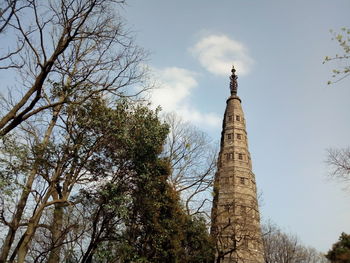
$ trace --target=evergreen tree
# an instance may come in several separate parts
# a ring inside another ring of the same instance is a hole
[[[329,250],[326,256],[332,263],[349,263],[350,261],[350,235],[347,234],[343,232],[339,237],[339,241],[334,244],[333,245],[331,250]]]

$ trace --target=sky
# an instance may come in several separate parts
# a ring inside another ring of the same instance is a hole
[[[210,135],[213,140],[220,141],[222,119],[229,92],[229,77],[232,64],[238,69],[238,93],[241,99],[246,118],[250,152],[259,190],[262,194],[261,213],[263,220],[270,219],[287,232],[296,234],[304,244],[326,252],[337,239],[342,231],[350,233],[350,191],[344,191],[344,185],[327,178],[326,149],[348,147],[350,130],[350,77],[330,87],[326,83],[331,77],[331,71],[337,64],[322,64],[324,57],[336,54],[339,50],[337,43],[331,40],[330,28],[337,31],[342,27],[349,27],[350,1],[346,0],[258,0],[221,0],[217,1],[201,0],[179,0],[175,1],[159,0],[129,0],[127,5],[120,11],[128,26],[135,35],[136,42],[149,52],[148,64],[161,88],[153,91],[152,100],[155,105],[161,105],[164,112],[175,112]]]

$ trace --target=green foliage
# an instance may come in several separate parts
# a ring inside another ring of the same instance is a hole
[[[333,245],[331,251],[330,249],[326,255],[326,257],[333,263],[349,263],[350,261],[350,235],[346,234],[347,233],[342,233],[339,238],[339,241],[334,244]]]
[[[30,147],[23,142],[19,140],[12,135],[8,135],[3,137],[0,143],[0,192],[1,192],[0,196],[8,195],[9,197],[17,189],[23,184],[23,176],[29,169],[33,163],[33,159],[34,155],[30,152]]]
[[[138,171],[141,176],[136,178],[136,188],[133,194],[133,204],[130,215],[130,221],[126,230],[126,236],[130,237],[129,242],[135,246],[135,251],[133,256],[137,255],[141,258],[145,258],[150,262],[175,262],[181,248],[181,241],[183,238],[182,228],[185,219],[184,214],[179,205],[179,200],[177,195],[167,183],[167,179],[170,173],[169,164],[166,160],[159,159],[151,162],[147,162],[139,163]],[[147,159],[151,158],[148,155]]]
[[[332,30],[330,31],[333,36],[332,39],[333,40],[337,41],[341,49],[342,53],[334,55],[335,56],[326,56],[324,59],[323,64],[327,62],[335,61],[339,61],[337,63],[337,68],[336,68],[332,70],[332,75],[333,81],[328,81],[327,84],[330,85],[338,82],[350,75],[350,67],[348,61],[350,57],[350,29],[344,27],[340,29],[342,30],[338,33]],[[339,64],[343,62],[343,65]]]
[[[159,120],[158,111],[153,111],[146,107],[126,100],[121,100],[111,107],[102,98],[91,98],[83,103],[64,105],[60,117],[62,122],[55,129],[57,136],[53,136],[45,147],[33,139],[22,141],[8,135],[2,140],[0,160],[0,188],[2,196],[6,187],[17,185],[17,192],[22,191],[26,176],[36,167],[35,183],[44,189],[52,184],[57,192],[56,198],[67,196],[68,200],[60,211],[65,225],[61,227],[62,241],[57,245],[62,247],[61,252],[67,262],[141,262],[145,263],[170,262],[189,263],[212,262],[214,251],[205,221],[202,217],[187,215],[181,204],[179,195],[168,182],[172,172],[170,160],[162,156],[163,147],[169,130],[168,126]],[[46,251],[50,251],[51,233],[44,228],[38,237],[43,244],[48,244]],[[44,213],[50,218],[54,209],[48,206]],[[38,256],[44,262],[48,257],[45,253]],[[55,174],[58,178],[52,179]]]
[[[205,263],[214,262],[215,249],[214,244],[208,231],[205,219],[201,216],[188,216],[186,221],[185,232],[186,236],[183,242],[183,246],[184,250],[182,262],[201,263]]]
[[[171,169],[169,160],[160,157],[168,131],[168,126],[160,122],[157,111],[153,112],[146,107],[138,105],[134,105],[122,100],[114,108],[110,108],[100,99],[86,104],[82,107],[67,109],[74,112],[76,134],[72,132],[76,142],[83,145],[98,145],[91,158],[85,162],[85,166],[96,180],[106,180],[93,190],[89,188],[81,192],[82,203],[85,208],[89,207],[87,221],[91,222],[90,251],[86,252],[86,258],[92,258],[98,262],[113,262],[119,260],[123,262],[210,262],[213,251],[204,219],[197,217],[192,218],[186,214],[180,203],[179,194],[168,184]]]

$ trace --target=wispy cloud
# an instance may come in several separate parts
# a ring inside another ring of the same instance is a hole
[[[249,56],[248,51],[244,44],[238,41],[234,40],[223,34],[219,35],[213,34],[202,38],[191,48],[189,50],[199,61],[202,66],[207,70],[213,74],[227,76],[233,64],[240,75],[245,75],[249,73],[253,64],[254,64],[254,60]]]
[[[219,128],[221,120],[215,113],[202,113],[192,105],[191,100],[192,92],[197,88],[198,84],[195,78],[196,73],[182,68],[174,67],[162,69],[154,69],[156,79],[159,84],[159,88],[152,90],[150,98],[151,102],[155,107],[160,105],[165,112],[174,112],[180,116],[186,121],[196,124],[207,125]]]

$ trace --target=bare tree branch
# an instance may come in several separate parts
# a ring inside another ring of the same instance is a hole
[[[5,70],[16,68],[25,79],[23,85],[24,95],[0,118],[0,135],[4,136],[24,121],[45,110],[52,108],[58,103],[56,100],[63,91],[70,99],[61,103],[68,103],[75,102],[79,97],[81,101],[102,93],[117,96],[125,95],[130,96],[137,94],[140,90],[133,94],[131,90],[127,93],[125,88],[134,85],[146,74],[139,66],[145,57],[143,51],[133,44],[133,39],[123,30],[122,23],[113,11],[112,4],[125,2],[114,0],[94,0],[82,1],[52,0],[46,5],[36,0],[22,0],[27,4],[23,14],[16,9],[13,15],[14,20],[6,25],[17,39],[18,47],[13,51],[0,55],[0,69]],[[49,94],[51,101],[46,105],[37,106],[43,101],[43,93]],[[70,85],[64,87],[64,79],[60,75],[70,78]],[[69,72],[74,64],[76,71]],[[28,23],[28,17],[32,18],[33,23]],[[59,79],[63,80],[60,84]]]
[[[171,161],[172,169],[172,174],[170,178],[170,184],[180,193],[188,213],[190,214],[203,213],[205,209],[209,209],[205,205],[211,193],[213,178],[216,168],[216,160],[217,154],[216,147],[209,139],[206,135],[195,127],[183,121],[173,113],[166,114],[164,118],[166,123],[170,126],[170,133],[167,139],[163,155]]]
[[[345,189],[349,187],[350,179],[350,148],[348,147],[349,148],[338,149],[334,149],[332,148],[327,150],[327,157],[326,161],[325,161],[329,169],[329,176],[333,179],[337,180],[345,184]]]

